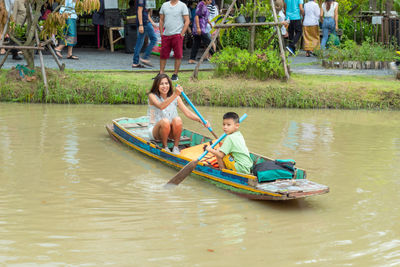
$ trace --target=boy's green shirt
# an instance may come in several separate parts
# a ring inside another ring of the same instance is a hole
[[[238,172],[246,174],[250,174],[250,171],[252,167],[253,163],[250,157],[249,152],[244,139],[240,131],[237,131],[229,135],[228,135],[219,150],[227,155],[227,154],[231,154],[235,161],[235,167]]]

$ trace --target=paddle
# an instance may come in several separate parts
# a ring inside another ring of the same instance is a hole
[[[201,120],[205,126],[207,123],[203,116],[201,115],[197,109],[193,104],[191,101],[183,91],[182,90],[181,94],[185,99],[188,104],[190,105],[197,115]],[[213,131],[211,127],[212,126],[208,127],[208,130],[212,133],[215,138],[219,138],[218,137]]]
[[[167,184],[168,185],[178,185],[193,171],[200,160],[209,153],[206,149],[197,159],[190,162],[179,171]],[[218,138],[216,142],[215,142],[210,146],[213,148],[227,136],[226,132],[220,137]],[[239,119],[239,123],[241,123],[247,116],[247,114],[245,114]]]

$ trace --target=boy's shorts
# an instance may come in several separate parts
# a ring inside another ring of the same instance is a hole
[[[183,55],[183,38],[180,33],[175,35],[167,36],[163,35],[161,38],[161,47],[160,58],[163,59],[168,59],[170,56],[171,49],[172,50],[174,51],[174,58],[177,59],[181,59]]]
[[[225,165],[225,168],[236,172],[235,163],[235,161],[232,155],[230,154],[228,154],[224,156],[223,161]]]

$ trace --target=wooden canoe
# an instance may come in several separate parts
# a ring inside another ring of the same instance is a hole
[[[256,176],[234,172],[226,169],[221,170],[209,164],[211,154],[208,154],[203,160],[198,163],[193,173],[201,177],[219,187],[246,198],[258,200],[287,200],[296,199],[328,193],[330,188],[328,186],[319,184],[306,179],[306,172],[299,168],[294,179],[286,179],[260,183]],[[149,140],[147,127],[148,125],[148,117],[144,117],[135,118],[121,118],[113,120],[111,125],[106,125],[107,131],[113,139],[127,145],[132,148],[150,157],[158,160],[169,165],[180,169],[197,157],[204,151],[202,147],[213,139],[186,129],[183,130],[179,146],[181,150],[181,154],[177,155],[166,151],[162,146],[160,142],[155,140]],[[266,157],[254,153],[250,153],[253,161],[266,160],[273,160]],[[172,147],[173,143],[169,141],[169,146]]]

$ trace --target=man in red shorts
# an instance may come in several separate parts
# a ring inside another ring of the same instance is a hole
[[[160,70],[161,75],[164,72],[167,60],[169,58],[171,50],[173,50],[175,59],[174,68],[174,73],[171,77],[171,80],[176,81],[178,80],[178,72],[181,64],[181,60],[183,55],[183,41],[185,33],[188,27],[190,22],[189,18],[189,14],[187,6],[182,2],[178,0],[171,0],[164,3],[160,10],[160,20],[159,25],[161,36]]]

